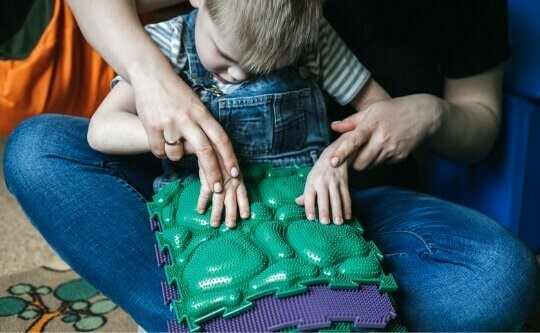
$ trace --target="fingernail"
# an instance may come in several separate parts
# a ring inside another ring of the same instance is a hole
[[[339,225],[341,225],[343,223],[343,219],[339,217],[335,217],[337,218],[334,218],[334,224]]]
[[[337,124],[343,121],[339,120],[336,120],[338,121],[333,121],[332,124]]]
[[[322,224],[326,224],[325,225],[330,223],[329,219],[325,218],[321,218],[323,219],[320,219],[320,221]]]
[[[237,167],[233,167],[231,170],[231,176],[235,178],[239,176],[239,171]]]
[[[308,220],[314,220],[315,218],[316,217],[312,214],[308,214],[307,217]]]
[[[337,157],[333,157],[331,160],[332,165],[335,167],[339,165],[340,159]]]
[[[220,182],[216,182],[213,187],[215,193],[219,193],[223,191],[222,186]]]

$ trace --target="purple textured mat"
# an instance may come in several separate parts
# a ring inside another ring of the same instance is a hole
[[[169,254],[166,252],[164,252],[160,251],[158,246],[156,245],[158,244],[154,244],[155,253],[158,266],[161,267],[164,265],[171,265],[171,260]]]
[[[150,218],[149,220],[150,226],[152,231],[162,231],[161,226],[158,220],[154,219],[155,218]]]
[[[351,290],[333,290],[324,285],[310,286],[308,293],[278,299],[273,296],[269,296],[256,300],[252,309],[231,318],[224,318],[220,316],[200,324],[202,331],[225,332],[253,332],[274,331],[294,326],[301,330],[313,330],[330,327],[332,321],[349,322],[354,322],[354,326],[358,328],[385,328],[389,321],[396,317],[396,313],[390,301],[388,294],[379,292],[377,285],[362,285],[359,289]],[[169,332],[189,332],[187,325],[174,322],[168,322]]]
[[[180,298],[178,290],[175,286],[170,286],[164,281],[161,282],[163,296],[165,305],[169,305],[172,301],[172,300],[176,300]]]

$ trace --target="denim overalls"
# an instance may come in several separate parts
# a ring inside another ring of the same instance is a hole
[[[292,65],[268,75],[256,77],[241,83],[232,91],[225,95],[218,88],[212,74],[203,67],[196,52],[195,41],[195,23],[197,11],[195,10],[184,17],[185,23],[182,32],[182,46],[187,56],[187,63],[181,77],[198,95],[203,103],[228,134],[231,140],[240,165],[253,164],[270,164],[278,167],[303,166],[312,165],[329,142],[329,132],[323,95],[314,77],[304,68]],[[172,180],[198,174],[195,156],[187,156],[175,163],[169,161],[160,182],[168,182]]]

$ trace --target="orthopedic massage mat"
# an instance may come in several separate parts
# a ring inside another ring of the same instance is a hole
[[[167,282],[162,284],[164,301],[174,311],[177,321],[168,323],[169,332],[208,331],[230,332],[293,331],[406,331],[397,318],[392,299],[388,293],[396,290],[397,286],[391,274],[385,275],[381,267],[382,255],[374,243],[363,238],[363,229],[358,220],[352,219],[340,226],[323,224],[306,219],[304,209],[295,204],[294,199],[303,193],[305,181],[309,168],[274,168],[266,166],[255,166],[245,170],[244,176],[251,207],[250,219],[239,220],[236,228],[230,229],[224,226],[213,228],[209,225],[211,206],[204,215],[197,213],[196,207],[200,186],[200,180],[176,181],[162,188],[148,205],[151,226],[156,235],[156,257],[160,266],[164,266]]]

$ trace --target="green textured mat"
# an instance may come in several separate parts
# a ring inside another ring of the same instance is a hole
[[[251,308],[253,300],[272,294],[279,298],[306,292],[309,285],[325,283],[334,289],[357,289],[359,284],[377,284],[381,292],[395,291],[397,286],[391,274],[385,275],[379,263],[383,256],[373,242],[366,241],[363,237],[363,228],[357,219],[346,221],[344,225],[325,225],[306,219],[303,207],[297,206],[294,201],[303,191],[308,168],[296,168],[276,169],[264,166],[256,166],[243,171],[251,207],[251,218],[238,221],[237,228],[229,229],[223,225],[216,229],[209,227],[211,208],[204,215],[195,211],[200,188],[200,180],[192,180],[182,183],[178,181],[170,184],[160,190],[148,205],[150,216],[158,220],[163,230],[156,232],[157,243],[160,250],[170,255],[171,265],[164,266],[168,284],[177,286],[180,294],[180,300],[173,301],[173,307],[179,322],[186,321],[190,329],[196,329],[199,323],[221,314],[225,317],[233,316]]]

